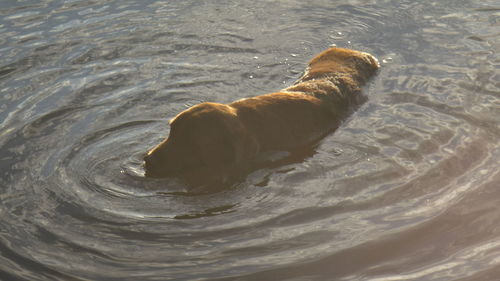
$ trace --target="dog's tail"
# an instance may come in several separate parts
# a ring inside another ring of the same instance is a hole
[[[365,84],[376,72],[380,66],[378,60],[373,56],[367,53],[347,49],[337,48],[331,48],[316,56],[310,61],[309,65],[304,74],[293,86],[283,89],[283,91],[288,92],[302,93],[313,96],[323,101],[335,114],[342,115],[348,114],[358,106],[366,101],[366,97],[361,94],[361,86]]]

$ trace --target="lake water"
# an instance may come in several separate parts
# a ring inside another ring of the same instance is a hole
[[[0,6],[0,280],[418,280],[500,280],[500,3],[496,1],[393,1],[389,0],[299,1],[155,1],[2,0]],[[363,91],[369,100],[303,159],[254,171],[239,182],[215,192],[192,192],[173,179],[155,180],[143,178],[142,155],[168,134],[167,121],[179,112],[203,100],[226,103],[246,97],[272,92],[290,85],[300,75],[309,59],[332,44],[373,53],[382,62],[381,70]]]

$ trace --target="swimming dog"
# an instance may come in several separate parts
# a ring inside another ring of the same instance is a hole
[[[204,102],[186,109],[173,118],[170,122],[171,129],[168,137],[148,152],[144,158],[145,176],[157,178],[166,177],[178,177],[190,181],[200,183],[223,177],[240,167],[248,165],[261,153],[268,151],[285,151],[316,142],[340,126],[341,121],[366,99],[361,93],[361,88],[376,71],[379,67],[378,59],[367,53],[341,48],[333,47],[322,52],[312,59],[304,73],[293,85],[277,92],[243,99],[227,104]]]

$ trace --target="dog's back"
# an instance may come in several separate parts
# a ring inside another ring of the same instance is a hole
[[[312,59],[304,74],[293,86],[286,88],[279,92],[245,99],[229,104],[237,109],[238,114],[247,127],[252,129],[267,149],[286,149],[302,145],[317,140],[338,127],[342,120],[367,99],[362,95],[360,87],[374,74],[379,67],[378,61],[371,54],[340,48],[330,48]]]

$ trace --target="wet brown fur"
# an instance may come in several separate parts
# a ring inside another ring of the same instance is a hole
[[[166,177],[171,176],[180,177],[195,184],[201,184],[223,177],[237,169],[250,163],[262,152],[276,150],[289,150],[317,141],[337,128],[342,120],[358,105],[363,102],[363,97],[360,93],[360,87],[375,73],[379,66],[377,60],[369,54],[342,48],[330,48],[312,59],[304,75],[292,86],[278,92],[239,100],[229,104],[223,104],[207,102],[196,105],[182,112],[170,121],[171,129],[169,137],[149,151],[145,157],[145,175],[149,177]]]

